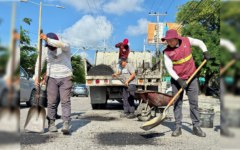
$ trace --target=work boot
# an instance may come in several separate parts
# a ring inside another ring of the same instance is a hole
[[[130,113],[127,117],[128,119],[132,119],[136,117],[135,116],[134,113]]]
[[[232,137],[234,137],[234,134],[227,129],[229,128],[225,127],[224,128],[222,127],[221,126],[220,131],[221,136]]]
[[[173,137],[177,137],[181,135],[182,135],[181,128],[182,127],[175,127],[174,132],[173,130],[172,134]]]
[[[130,114],[128,113],[126,113],[124,112],[120,114],[120,118],[128,118],[126,117]]]
[[[70,128],[69,130],[70,126],[69,121],[65,121],[63,124],[62,130],[60,130],[64,133],[62,134],[69,134],[70,130]]]
[[[206,133],[203,132],[199,126],[195,127],[193,127],[193,131],[192,132],[193,134],[198,136],[201,137],[206,137]]]
[[[61,119],[61,116],[57,114],[56,117],[56,119]]]
[[[48,126],[49,132],[57,132],[58,131],[56,126],[55,125],[55,121],[54,120],[50,120],[48,123]]]

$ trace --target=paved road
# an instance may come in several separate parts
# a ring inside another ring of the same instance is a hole
[[[183,110],[183,130],[182,128],[183,135],[175,138],[170,136],[174,127],[173,119],[166,121],[161,125],[147,132],[139,128],[143,123],[136,118],[131,120],[119,118],[119,115],[122,110],[122,105],[116,102],[111,102],[105,110],[92,110],[91,107],[89,98],[83,97],[73,97],[72,99],[71,131],[71,135],[62,135],[61,131],[62,124],[62,120],[57,120],[56,124],[59,129],[57,133],[51,133],[47,132],[47,122],[46,125],[45,133],[24,133],[23,128],[29,108],[22,104],[21,107],[21,150],[41,150],[48,149],[54,150],[69,149],[73,150],[82,149],[100,149],[104,150],[109,149],[125,149],[130,150],[138,149],[136,150],[157,149],[161,150],[172,149],[176,150],[181,149],[199,149],[203,150],[212,149],[214,150],[219,149],[219,130],[220,120],[219,113],[215,113],[214,128],[206,128],[202,129],[207,133],[207,138],[202,138],[192,135],[191,132],[192,127],[189,115],[189,106],[187,105],[188,101],[186,101]],[[211,105],[214,104],[219,105],[215,100],[207,100],[211,101]],[[172,107],[169,113],[169,117],[173,118]],[[58,113],[61,114],[61,108]],[[207,102],[203,98],[204,103]]]

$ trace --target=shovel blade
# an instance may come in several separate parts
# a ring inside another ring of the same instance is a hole
[[[162,113],[164,114],[161,116],[156,117],[153,119],[147,122],[140,127],[142,129],[146,131],[147,131],[157,126],[162,123],[165,119],[166,117],[166,113]]]
[[[0,110],[0,131],[9,132],[18,132],[19,130],[20,114],[20,108],[18,107],[14,107],[8,106],[10,107],[1,107]]]
[[[26,131],[39,132],[44,132],[45,127],[46,111],[44,107],[40,106],[32,106],[29,110],[25,124],[24,128]]]

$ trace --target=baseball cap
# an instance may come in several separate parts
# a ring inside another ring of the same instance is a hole
[[[124,57],[120,57],[122,58],[119,58],[118,64],[120,64],[124,61],[126,61],[126,58]]]
[[[57,35],[53,33],[47,33],[47,35],[46,36],[51,39],[59,40]],[[56,48],[49,45],[46,43],[45,42],[45,47],[54,48]]]
[[[123,42],[123,44],[128,44],[128,39],[124,39]]]

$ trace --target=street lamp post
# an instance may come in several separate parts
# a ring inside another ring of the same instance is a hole
[[[35,4],[40,5],[39,19],[39,23],[38,38],[38,51],[40,51],[40,37],[41,23],[42,9],[42,5],[49,6],[55,6],[55,7],[64,9],[66,8],[58,5],[57,5],[42,4],[42,2],[40,2],[40,4],[30,1],[26,0],[20,0],[20,2],[24,2],[28,3],[29,2]]]

